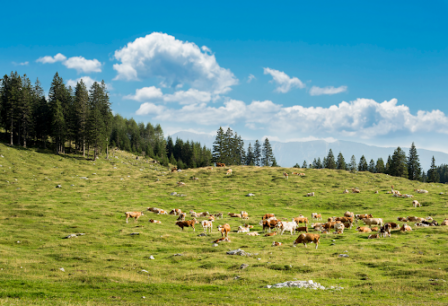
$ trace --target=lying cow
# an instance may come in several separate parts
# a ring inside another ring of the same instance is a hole
[[[125,212],[126,219],[126,223],[128,223],[128,219],[130,218],[134,218],[134,222],[136,222],[139,218],[140,217],[144,215],[143,212],[137,212],[133,211],[135,212]]]
[[[367,226],[368,224],[370,228],[373,225],[383,226],[383,220],[380,218],[363,218],[362,220]]]
[[[275,240],[272,244],[272,246],[280,246],[283,244],[280,242],[275,242]]]
[[[277,232],[273,232],[271,233],[266,233],[264,236],[266,237],[273,236],[277,235]]]
[[[254,226],[253,225],[245,224],[244,223],[244,227],[249,228],[254,228]]]
[[[352,193],[360,193],[360,190],[357,188],[352,188]]]
[[[320,236],[319,234],[303,233],[298,236],[298,237],[294,242],[294,246],[298,244],[303,243],[305,247],[307,247],[307,243],[315,243],[316,247],[314,248],[317,249],[319,244]]]
[[[385,225],[381,227],[379,231],[379,235],[382,235],[384,237],[388,236],[391,237],[391,227],[389,223],[386,223]]]
[[[248,233],[245,235],[254,236],[259,236],[259,233],[257,232],[250,232],[252,233]]]
[[[354,218],[354,213],[352,212],[347,211],[344,213],[344,217],[347,217]]]
[[[405,224],[404,223],[400,229],[400,231],[404,232],[408,231],[412,231],[412,229],[409,225]]]
[[[298,227],[294,230],[297,232],[304,232],[308,233],[308,228],[306,227]]]
[[[177,219],[177,221],[185,221],[186,215],[186,213],[181,213]]]
[[[181,209],[172,209],[169,214],[170,215],[180,215],[182,213]]]
[[[358,227],[355,229],[359,232],[364,233],[368,233],[373,231],[369,228],[367,227],[366,227]]]
[[[240,226],[239,225],[237,233],[249,233],[250,231],[250,229],[246,227]]]
[[[346,188],[343,192],[343,194],[348,194],[349,192],[348,188],[347,190]]]
[[[183,230],[184,230],[184,227],[192,227],[195,232],[195,224],[196,224],[200,223],[195,219],[193,218],[192,220],[182,221],[178,221],[174,224],[178,226]]]
[[[231,242],[229,238],[227,237],[224,237],[220,238],[214,241],[214,243],[227,242]]]
[[[405,217],[397,217],[397,221],[404,222],[408,222],[407,218]]]
[[[417,200],[413,200],[412,204],[414,208],[415,207],[421,207],[422,206]]]
[[[223,218],[223,213],[219,212],[221,213],[217,213],[213,214],[214,217],[219,218]]]
[[[380,236],[377,232],[377,234],[372,234],[368,236],[368,239],[376,239],[380,238]]]
[[[160,224],[163,222],[156,220],[150,219],[149,222],[151,223],[155,223]]]
[[[448,218],[444,219],[444,220],[441,224],[441,226],[448,226]]]
[[[334,227],[335,231],[334,234],[343,234],[344,229],[345,227],[343,223],[336,223]]]
[[[228,215],[231,217],[240,218],[242,217],[241,214],[231,213],[229,211]]]
[[[308,197],[315,196],[315,193],[313,192],[309,193],[307,193],[306,196]]]
[[[244,219],[249,219],[248,213],[245,211],[241,211],[240,214],[243,220]]]

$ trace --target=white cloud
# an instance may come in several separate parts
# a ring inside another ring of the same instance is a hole
[[[248,77],[247,83],[249,83],[253,80],[257,78],[252,74],[251,73]]]
[[[211,53],[211,51],[208,47],[204,45],[204,46],[201,47],[201,50],[208,53]]]
[[[136,114],[139,115],[145,115],[149,114],[158,115],[164,112],[165,108],[163,105],[156,105],[152,103],[143,103],[137,111]]]
[[[66,84],[68,85],[66,86],[70,86],[74,89],[79,81],[82,79],[84,84],[85,84],[88,91],[95,81],[96,82],[100,83],[100,81],[95,80],[88,76],[84,76],[75,80],[69,79]],[[113,90],[113,88],[111,84],[107,84],[106,82],[106,88],[109,90]]]
[[[44,64],[51,64],[57,62],[66,60],[66,58],[63,54],[59,53],[53,57],[49,56],[45,56],[40,58],[36,60],[36,62],[40,62]]]
[[[268,68],[264,68],[264,74],[270,74],[273,78],[273,82],[277,84],[278,85],[276,89],[277,92],[286,93],[292,89],[293,88],[305,88],[306,86],[301,80],[296,77],[291,78],[285,73],[274,69]]]
[[[18,66],[26,66],[30,63],[27,61],[19,63],[15,62],[12,62],[13,65]]]
[[[230,91],[232,86],[237,84],[238,80],[230,70],[220,67],[213,54],[209,54],[208,49],[203,48],[204,53],[196,44],[175,39],[175,37],[162,33],[153,33],[143,37],[139,38],[119,50],[115,51],[115,58],[122,63],[113,66],[117,73],[116,80],[140,80],[155,77],[161,79],[162,84],[175,88],[179,84],[189,84],[192,88],[209,91],[216,94],[220,94]]]
[[[329,86],[322,88],[316,86],[312,86],[309,92],[309,94],[312,96],[323,95],[331,95],[340,93],[348,91],[347,90],[347,86],[341,86],[336,88],[332,86]]]
[[[137,89],[135,95],[128,95],[124,97],[124,99],[128,99],[135,100],[141,102],[155,99],[159,99],[163,97],[163,93],[162,93],[161,89],[154,86],[149,86],[151,87],[146,87],[139,89]]]
[[[70,69],[76,69],[78,73],[82,72],[86,73],[93,72],[101,72],[101,67],[102,65],[97,59],[89,60],[81,56],[77,56],[79,57],[72,57],[63,62],[63,65]]]
[[[161,102],[176,102],[182,105],[188,104],[201,103],[206,103],[212,101],[212,96],[209,92],[201,91],[191,88],[186,91],[177,91],[172,94],[163,94],[161,89],[153,86],[137,89],[135,95],[128,95],[123,98],[137,101],[142,102],[146,101]]]

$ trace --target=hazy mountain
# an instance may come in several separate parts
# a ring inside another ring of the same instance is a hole
[[[301,166],[305,159],[309,165],[314,159],[320,157],[323,161],[323,157],[327,156],[329,149],[331,148],[336,158],[341,151],[347,163],[350,161],[352,155],[356,156],[357,163],[363,154],[369,163],[370,159],[376,160],[381,156],[386,164],[388,155],[392,155],[396,147],[382,147],[372,146],[360,143],[345,141],[338,141],[330,143],[322,140],[314,140],[316,141],[294,142],[285,142],[270,141],[273,149],[273,152],[278,164],[284,167],[291,167],[297,163]],[[422,167],[426,172],[430,167],[431,159],[433,155],[436,160],[436,164],[439,165],[443,163],[448,164],[448,154],[441,152],[422,149],[417,147],[417,149]],[[179,138],[185,141],[192,140],[208,147],[212,148],[215,139],[215,135],[199,134],[188,132],[179,132],[172,135],[173,140]],[[255,140],[244,140],[246,149],[250,141],[254,145]],[[409,148],[401,147],[407,153],[409,152]]]

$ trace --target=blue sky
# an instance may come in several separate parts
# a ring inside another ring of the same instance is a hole
[[[82,77],[86,82],[104,79],[109,87],[114,112],[145,122],[160,123],[167,134],[185,130],[213,134],[219,126],[231,126],[245,138],[252,139],[266,136],[281,141],[316,139],[341,139],[386,146],[409,145],[413,140],[418,147],[448,152],[448,142],[442,141],[448,132],[448,1],[435,1],[313,2],[231,1],[221,2],[133,2],[129,4],[93,1],[70,3],[47,1],[15,4],[11,2],[2,4],[2,23],[9,25],[0,42],[0,67],[3,74],[14,70],[27,74],[33,81],[38,76],[47,91],[56,70],[71,85]]]

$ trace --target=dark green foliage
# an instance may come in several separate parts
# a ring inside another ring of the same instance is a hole
[[[269,138],[265,138],[262,149],[262,158],[261,160],[262,166],[269,166],[273,165],[274,159],[275,159],[273,155],[272,148],[269,142]]]
[[[307,163],[305,159],[302,165],[302,168],[307,168]]]
[[[376,172],[376,168],[375,163],[373,159],[371,159],[371,160],[368,167],[368,171],[374,173]]]
[[[368,171],[368,166],[366,158],[365,158],[363,154],[358,165],[358,171]]]
[[[421,166],[419,161],[419,157],[417,153],[417,150],[413,142],[412,145],[409,151],[408,164],[407,162],[408,174],[408,178],[411,180],[420,180],[421,178]]]
[[[438,174],[436,163],[435,165],[435,160],[434,155],[431,160],[431,166],[429,170],[427,172],[427,182],[431,182],[438,183],[440,179],[439,172]]]
[[[397,147],[392,157],[391,163],[389,167],[389,175],[400,177],[404,177],[407,178],[408,176],[407,158],[404,151],[399,147]]]
[[[384,173],[385,169],[384,162],[382,158],[378,158],[377,163],[376,161],[375,172],[378,173]]]
[[[297,162],[293,167],[294,168],[300,168],[300,166]]]
[[[258,140],[255,141],[254,150],[254,165],[257,166],[261,166],[261,146]]]
[[[352,155],[349,167],[349,170],[352,172],[356,172],[358,168],[357,167],[356,159],[354,155]]]
[[[330,149],[327,156],[326,161],[326,167],[324,168],[332,169],[336,169],[337,167],[333,153],[331,149]]]
[[[252,146],[250,142],[247,151],[245,163],[247,165],[254,166],[255,164],[255,160],[254,151]]]
[[[217,133],[214,144],[213,145],[213,153],[212,158],[213,162],[223,162],[225,146],[225,136],[222,127],[220,127],[217,132]]]
[[[345,160],[341,152],[338,155],[336,164],[336,168],[339,170],[345,170],[347,167]]]

